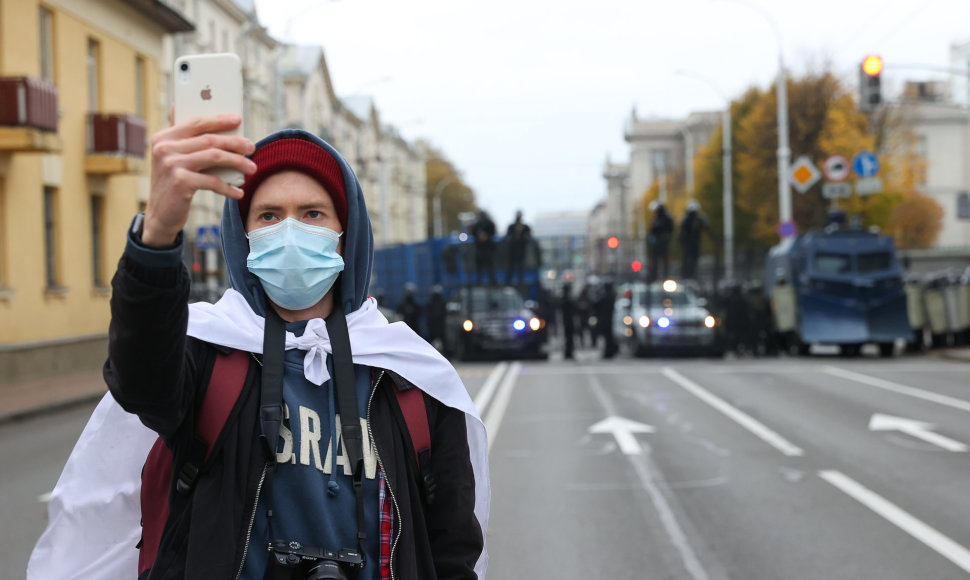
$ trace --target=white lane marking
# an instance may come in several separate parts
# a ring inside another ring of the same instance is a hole
[[[836,367],[824,366],[823,371],[831,375],[909,396],[944,405],[961,410],[970,412],[970,401],[955,398],[903,385],[882,379],[857,373]]]
[[[658,514],[669,539],[680,555],[681,559],[686,570],[694,580],[708,580],[708,574],[695,553],[669,502],[657,483],[660,479],[659,474],[655,475],[651,472],[650,461],[646,455],[627,456],[634,469],[643,488],[648,494]],[[612,401],[606,394],[596,375],[588,375],[591,389],[601,405],[611,416],[617,414]]]
[[[486,428],[486,432],[488,436],[488,450],[490,450],[496,438],[500,426],[511,397],[521,366],[520,362],[514,362],[509,367],[505,374],[500,386],[499,386],[495,400],[483,422]]]
[[[952,452],[967,452],[968,445],[933,432],[935,424],[917,420],[876,413],[870,419],[868,428],[873,431],[899,431]]]
[[[819,471],[819,476],[831,484],[951,561],[966,572],[970,572],[970,551],[882,497],[837,470]]]
[[[502,376],[508,366],[508,362],[504,361],[496,366],[488,377],[485,383],[475,399],[474,404],[480,416],[484,415],[485,409],[488,405]]]
[[[614,415],[611,416],[589,427],[588,433],[605,433],[613,435],[622,453],[626,455],[636,455],[641,453],[641,446],[634,436],[634,433],[651,433],[655,432],[655,428],[649,425],[640,423]]]
[[[662,373],[668,378],[730,418],[787,456],[803,456],[803,450],[749,415],[738,409],[685,377],[670,367],[664,367]]]

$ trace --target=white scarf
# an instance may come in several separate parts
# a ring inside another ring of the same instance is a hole
[[[130,580],[137,576],[138,551],[134,548],[140,537],[140,471],[157,434],[142,425],[136,416],[123,411],[108,392],[96,408],[83,431],[51,495],[48,507],[50,522],[33,550],[27,570],[27,580],[44,580],[52,578],[99,580]],[[359,309],[346,316],[354,363],[391,370],[445,405],[465,412],[471,460],[476,482],[475,513],[484,533],[487,528],[490,499],[486,432],[478,413],[453,366],[404,323],[389,324],[370,297]],[[261,354],[264,319],[253,312],[241,294],[230,288],[216,304],[201,303],[190,305],[188,335],[213,344]],[[332,351],[323,319],[310,320],[302,337],[286,334],[285,348],[305,350],[304,371],[307,379],[318,386],[329,380],[325,356]],[[475,568],[479,578],[484,579],[488,553],[484,550]]]

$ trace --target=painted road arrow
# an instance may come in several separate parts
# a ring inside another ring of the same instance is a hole
[[[875,414],[870,418],[869,429],[873,431],[899,431],[952,452],[968,452],[968,445],[932,432],[936,425],[930,423],[888,415]]]
[[[591,426],[588,431],[591,433],[608,433],[614,436],[622,452],[627,455],[636,455],[641,453],[641,446],[634,437],[634,433],[652,433],[655,431],[654,427],[616,416],[612,416]]]

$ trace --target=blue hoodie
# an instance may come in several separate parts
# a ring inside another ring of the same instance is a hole
[[[356,501],[339,426],[340,417],[335,413],[333,380],[317,387],[304,378],[302,350],[287,350],[284,377],[284,421],[281,430],[273,488],[274,515],[272,519],[273,537],[267,535],[265,497],[260,497],[242,579],[262,580],[267,560],[266,540],[300,541],[303,545],[329,549],[356,548]],[[350,166],[334,148],[314,135],[301,130],[285,130],[270,135],[256,144],[256,150],[279,139],[303,139],[319,146],[336,160],[343,176],[347,200],[347,223],[344,236],[344,269],[335,284],[336,302],[348,314],[359,308],[367,297],[373,258],[373,233],[360,185]],[[249,246],[238,202],[228,198],[224,207],[221,232],[223,249],[232,287],[243,295],[254,312],[265,317],[267,304],[260,282],[246,267]],[[368,563],[359,580],[379,579],[378,478],[373,442],[367,438],[368,428],[364,425],[365,478],[364,483],[365,516],[368,532],[366,551]],[[355,369],[359,408],[351,420],[365,417],[370,390],[370,369],[358,365]],[[306,321],[287,323],[286,329],[299,337],[305,331]],[[328,357],[327,365],[333,377],[332,360]]]

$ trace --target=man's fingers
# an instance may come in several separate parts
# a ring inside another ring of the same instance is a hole
[[[254,162],[242,155],[218,149],[209,148],[180,156],[176,163],[180,166],[190,171],[197,172],[217,167],[235,169],[246,175],[256,172],[256,166]]]
[[[171,138],[178,139],[184,139],[207,133],[216,133],[233,130],[241,124],[242,120],[238,115],[230,114],[221,114],[223,115],[201,116],[194,117],[176,124],[162,132],[168,134]]]
[[[249,140],[243,137],[215,134],[204,134],[198,136],[177,140],[176,139],[161,141],[155,145],[155,153],[164,155],[169,153],[186,154],[209,149],[219,149],[243,155],[250,155],[254,149],[254,144]]]
[[[243,190],[225,183],[222,179],[214,175],[189,171],[184,169],[178,172],[178,180],[179,186],[194,193],[195,191],[204,190],[212,191],[220,195],[234,199],[239,199],[243,197]]]

